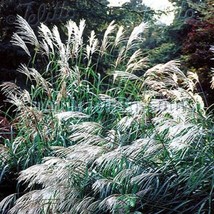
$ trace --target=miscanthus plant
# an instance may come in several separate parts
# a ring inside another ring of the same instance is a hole
[[[81,20],[78,26],[73,20],[68,22],[65,26],[67,38],[62,42],[58,28],[49,29],[46,25],[42,24],[39,29],[39,38],[35,35],[33,31],[23,18],[18,17],[17,21],[18,31],[13,37],[13,43],[23,48],[30,57],[31,54],[34,68],[22,64],[18,70],[27,76],[28,80],[33,83],[30,91],[22,90],[13,84],[5,82],[2,86],[10,102],[17,107],[17,136],[14,141],[6,144],[8,152],[2,156],[22,170],[18,178],[19,184],[27,187],[24,193],[10,195],[0,202],[2,213],[89,213],[93,214],[116,213],[211,213],[213,209],[214,166],[213,125],[211,118],[205,111],[202,99],[195,91],[195,86],[198,82],[197,76],[192,73],[184,74],[179,68],[179,62],[173,61],[158,65],[150,69],[145,69],[146,61],[142,56],[137,42],[140,40],[142,31],[146,26],[142,24],[134,29],[130,36],[123,29],[112,22],[108,27],[101,42],[98,40],[93,30],[87,41],[83,41],[83,36],[85,21]],[[48,63],[44,70],[36,71],[36,59],[41,53]],[[137,70],[146,70],[142,77],[135,74]],[[35,47],[33,54],[28,49],[28,44]]]

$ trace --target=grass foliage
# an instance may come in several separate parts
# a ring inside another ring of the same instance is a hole
[[[40,25],[38,38],[23,18],[19,16],[17,20],[18,31],[14,34],[12,43],[19,46],[25,50],[27,54],[32,56],[32,61],[30,65],[20,65],[18,70],[26,76],[32,85],[29,91],[24,90],[11,83],[4,83],[2,87],[10,102],[17,107],[16,129],[18,134],[12,142],[5,142],[5,147],[0,147],[3,166],[7,165],[22,170],[18,178],[19,184],[27,187],[24,193],[20,195],[16,193],[5,198],[0,204],[2,213],[91,213],[95,214],[116,213],[211,213],[214,207],[214,172],[213,122],[211,117],[205,111],[202,99],[195,91],[195,86],[198,82],[197,76],[192,73],[184,74],[179,68],[179,62],[171,61],[165,64],[160,64],[146,71],[147,58],[143,58],[139,46],[143,31],[147,26],[142,24],[134,29],[130,35],[121,27],[112,22],[104,33],[103,39],[99,42],[93,30],[87,41],[83,41],[85,21],[81,20],[78,26],[73,20],[68,22],[64,27],[67,36],[64,40],[55,25],[51,30],[45,24]],[[45,65],[39,72],[36,68],[37,60],[41,54],[45,60]],[[142,76],[137,75],[138,70],[145,70]],[[34,52],[29,51],[29,45],[34,47]]]

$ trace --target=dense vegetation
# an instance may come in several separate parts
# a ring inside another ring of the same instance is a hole
[[[18,14],[27,20],[36,33],[40,23],[44,23],[50,27],[56,25],[60,28],[69,20],[71,19],[77,22],[84,18],[86,21],[86,27],[84,35],[86,41],[91,30],[95,30],[97,36],[101,38],[101,36],[108,25],[112,20],[116,20],[117,23],[120,23],[132,29],[135,25],[139,24],[142,20],[147,21],[152,20],[154,11],[144,5],[141,5],[140,0],[133,0],[129,3],[126,4],[121,7],[114,7],[110,8],[107,6],[109,2],[106,0],[62,0],[39,0],[35,1],[17,0],[2,0],[0,4],[0,12],[1,16],[0,23],[0,59],[1,63],[0,72],[1,73],[0,84],[6,81],[14,82],[22,88],[26,88],[25,77],[16,70],[20,63],[28,63],[29,57],[25,52],[11,45],[10,41],[16,26],[15,25],[16,15]],[[5,111],[8,109],[8,105],[2,100],[6,99],[0,91],[0,104],[1,110]],[[12,110],[9,115],[13,115]],[[145,12],[140,12],[145,10]]]
[[[120,25],[124,21],[111,22],[103,33],[96,34],[94,30],[90,31],[91,27],[87,27],[85,19],[80,19],[77,23],[71,20],[59,26],[39,25],[38,29],[33,29],[22,16],[17,16],[16,22],[17,30],[12,37],[12,44],[22,50],[31,60],[27,63],[22,63],[17,70],[24,78],[27,90],[11,82],[5,82],[0,86],[9,103],[16,109],[13,125],[17,135],[4,140],[0,147],[0,182],[12,172],[19,174],[16,192],[4,198],[0,203],[0,213],[89,213],[93,214],[118,213],[212,213],[214,206],[214,143],[212,112],[207,110],[206,98],[202,92],[203,86],[200,82],[202,77],[197,75],[201,67],[206,66],[211,74],[212,69],[211,59],[214,54],[211,35],[207,47],[199,30],[200,47],[194,49],[198,41],[198,28],[203,28],[203,34],[210,35],[213,30],[212,23],[196,26],[187,30],[186,26],[191,20],[184,24],[176,23],[168,27],[155,27],[149,17],[149,24],[141,23],[131,30]],[[199,60],[200,65],[191,62],[193,56],[199,49],[208,52],[207,61]],[[127,7],[139,12],[138,1],[132,1]],[[210,75],[205,87],[213,89],[214,78]],[[189,36],[176,42],[179,32]],[[180,57],[181,61],[171,59]],[[122,11],[119,16],[124,16]]]

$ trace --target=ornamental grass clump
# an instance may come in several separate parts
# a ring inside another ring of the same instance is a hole
[[[134,29],[128,38],[123,27],[117,26],[113,21],[107,29],[102,41],[98,41],[93,30],[86,44],[83,40],[85,21],[81,20],[79,25],[72,21],[66,23],[67,35],[66,42],[62,41],[58,28],[49,29],[44,23],[40,27],[40,37],[29,44],[35,43],[35,51],[32,64],[36,64],[36,60],[41,53],[48,60],[44,70],[39,71],[22,64],[18,70],[26,75],[28,79],[32,84],[30,91],[26,91],[8,83],[3,83],[3,89],[10,102],[17,107],[17,137],[7,145],[10,156],[4,156],[14,161],[10,164],[18,165],[22,169],[18,179],[19,185],[27,187],[21,195],[15,193],[5,198],[0,204],[2,213],[103,213],[184,213],[188,212],[201,213],[211,213],[213,209],[214,165],[213,142],[213,122],[205,110],[202,99],[195,91],[196,78],[190,72],[187,76],[179,68],[179,62],[171,61],[165,64],[160,64],[145,71],[142,76],[137,76],[136,71],[146,70],[146,59],[142,57],[137,41],[146,25],[142,24]],[[20,23],[25,21],[19,15],[18,19],[19,29],[17,34],[27,46],[22,47],[25,51],[33,32],[28,39],[22,32]],[[99,70],[108,63],[107,71]]]

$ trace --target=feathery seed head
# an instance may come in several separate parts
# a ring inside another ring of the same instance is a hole
[[[134,28],[128,40],[126,48],[128,51],[131,47],[132,48],[133,43],[134,41],[139,39],[141,34],[141,32],[142,34],[147,27],[147,24],[142,22],[142,23]]]
[[[55,116],[59,121],[63,121],[63,120],[65,121],[71,118],[77,118],[81,119],[84,118],[88,118],[89,116],[81,112],[67,111],[68,112],[63,112],[55,114]]]
[[[123,26],[119,26],[119,28],[116,35],[114,45],[116,47],[122,42],[123,42],[125,38],[124,35],[124,27]]]
[[[112,21],[107,28],[104,34],[104,35],[100,49],[101,53],[101,56],[104,54],[110,43],[110,40],[109,35],[114,32],[114,31],[116,27],[115,21]]]
[[[37,38],[33,30],[26,20],[20,16],[18,15],[17,14],[17,19],[15,23],[18,29],[17,34],[22,38],[25,43],[33,45],[35,48],[39,49],[39,43]]]
[[[25,41],[16,33],[14,33],[12,37],[11,43],[14,45],[19,47],[23,49],[27,54],[27,55],[31,57],[30,51],[29,50],[27,46],[26,45]]]

